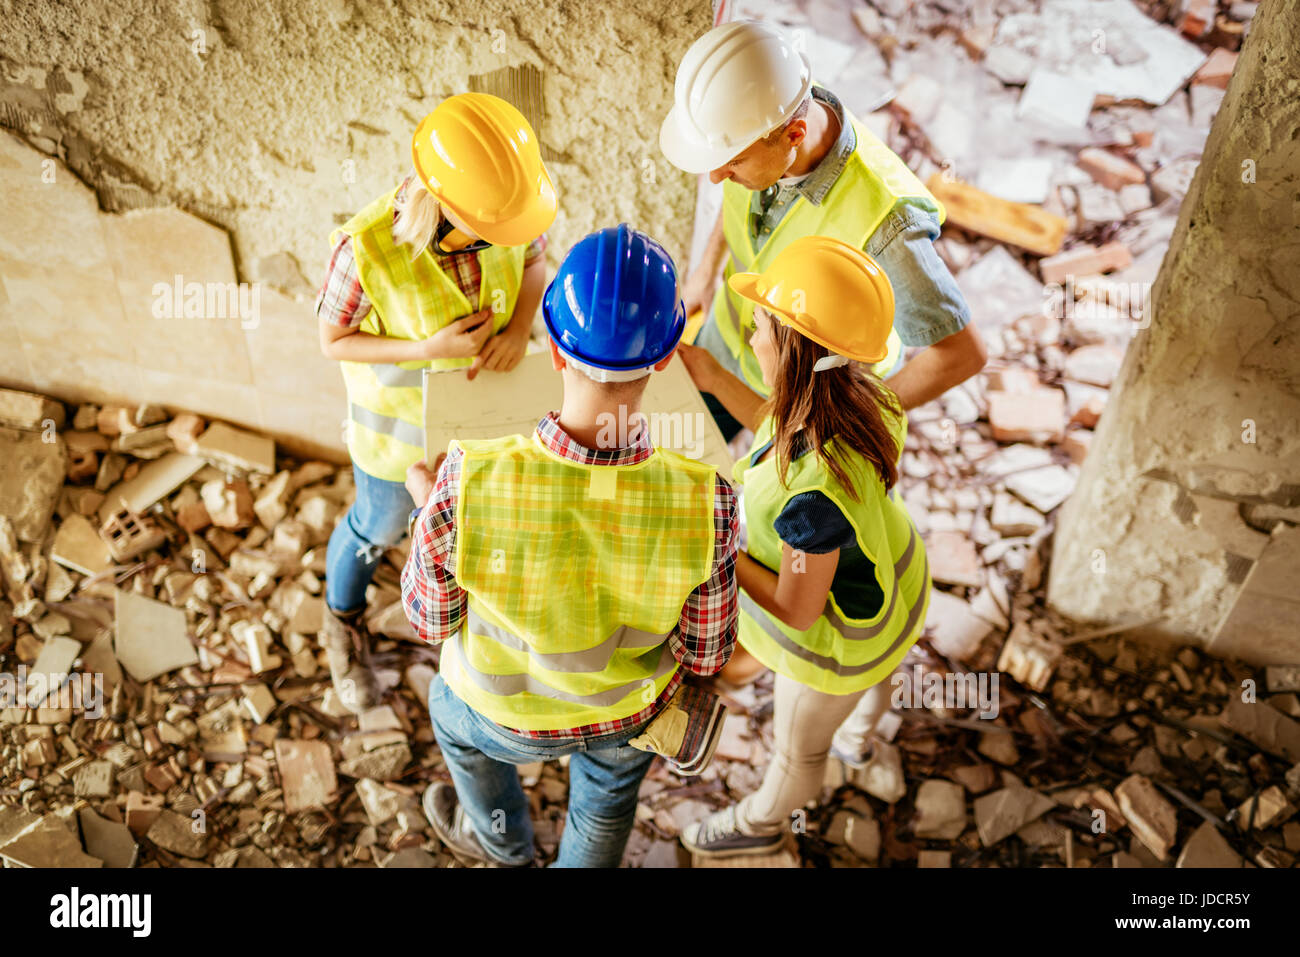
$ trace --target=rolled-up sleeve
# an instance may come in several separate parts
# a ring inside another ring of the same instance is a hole
[[[912,347],[931,346],[964,328],[970,321],[969,307],[954,278],[933,246],[940,233],[940,225],[936,216],[927,208],[904,200],[899,202],[867,241],[864,250],[883,268],[893,287],[895,300],[895,327],[903,344]]]
[[[459,493],[459,476],[462,451],[458,446],[450,449],[439,471],[435,487],[416,522],[411,549],[401,575],[401,589],[405,613],[417,635],[423,640],[432,644],[439,643],[459,630],[467,605],[467,592],[456,582],[452,560],[455,542],[454,514]]]
[[[715,550],[711,576],[688,596],[680,617],[678,628],[669,639],[670,649],[680,664],[692,673],[703,676],[715,675],[728,661],[733,650],[738,627],[738,597],[735,570],[738,523],[738,504],[734,489],[723,478],[717,477],[715,489]]]

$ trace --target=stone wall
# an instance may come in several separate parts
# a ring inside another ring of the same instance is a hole
[[[319,356],[311,304],[328,260],[328,233],[409,169],[409,139],[416,122],[443,98],[510,66],[540,70],[544,103],[540,134],[561,201],[548,252],[553,267],[572,243],[590,230],[624,220],[659,237],[678,260],[688,252],[695,182],[666,163],[657,151],[657,126],[669,107],[676,61],[712,20],[705,0],[672,0],[649,7],[590,0],[538,5],[515,0],[387,5],[346,2],[146,2],[73,6],[7,1],[0,8],[0,123],[35,149],[6,136],[2,149],[7,210],[0,251],[6,301],[0,307],[6,340],[23,346],[0,357],[0,382],[75,399],[153,401],[224,417],[338,450],[341,381]],[[209,320],[163,326],[146,312],[147,292],[184,266],[183,281],[260,283],[262,331]]]
[[[1300,551],[1292,526],[1300,520],[1300,228],[1295,214],[1300,187],[1300,8],[1287,0],[1267,0],[1260,7],[1228,88],[1153,292],[1152,323],[1132,343],[1078,486],[1060,520],[1049,586],[1050,602],[1069,617],[1102,622],[1158,621],[1141,630],[1151,635],[1197,639],[1216,652],[1269,663],[1300,659],[1300,608],[1294,582]]]

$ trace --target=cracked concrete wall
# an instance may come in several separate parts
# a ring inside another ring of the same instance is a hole
[[[691,41],[712,23],[708,0],[671,0],[651,6],[588,0],[543,4],[514,0],[382,4],[248,0],[135,0],[107,5],[3,1],[0,12],[0,123],[59,157],[96,190],[105,210],[173,204],[231,230],[240,279],[265,281],[309,296],[319,284],[327,256],[326,235],[409,168],[409,138],[419,119],[447,95],[468,89],[468,77],[528,63],[542,70],[545,112],[541,133],[561,196],[551,260],[590,230],[624,219],[649,232],[679,258],[688,244],[695,183],[662,160],[657,148],[658,123],[669,107],[676,63]]]
[[[588,0],[541,4],[515,0],[373,4],[336,0],[318,4],[281,0],[134,0],[108,5],[0,0],[0,125],[65,166],[92,188],[99,207],[112,213],[172,206],[228,230],[236,279],[285,293],[281,313],[296,303],[302,324],[279,323],[290,341],[277,343],[278,360],[252,381],[277,396],[298,392],[295,360],[310,368],[319,355],[311,307],[328,259],[328,233],[409,170],[409,138],[419,119],[446,96],[469,89],[470,78],[525,65],[541,70],[544,111],[539,131],[561,202],[548,251],[552,269],[574,241],[594,229],[624,220],[660,239],[680,263],[689,247],[696,182],[665,163],[657,148],[658,124],[669,108],[676,64],[688,45],[712,23],[708,0],[669,0],[649,7]],[[70,380],[60,397],[136,400],[122,371],[100,377],[98,363],[70,355],[66,375],[4,373],[11,386]],[[146,286],[173,279],[144,264],[128,276],[131,263],[114,257],[114,278]],[[129,300],[123,317],[89,330],[98,339],[140,335]],[[148,372],[168,373],[178,360],[164,349],[146,360],[143,342],[134,355]],[[177,408],[221,405],[221,388],[196,403],[191,390],[158,400]],[[26,259],[30,238],[17,235],[6,218],[6,253],[11,262]],[[5,148],[16,166],[38,174],[24,189],[41,190],[40,166]],[[228,417],[256,426],[262,418],[243,400]],[[307,440],[338,449],[338,429]],[[26,195],[28,213],[45,206],[48,195]],[[332,401],[338,381],[319,384],[319,397]],[[40,298],[30,281],[22,290],[29,299]]]
[[[1257,661],[1300,659],[1300,604],[1281,595],[1247,621],[1230,614],[1247,578],[1271,583],[1290,555],[1292,591],[1296,551],[1291,526],[1300,521],[1300,180],[1300,8],[1287,0],[1266,0],[1254,20],[1153,291],[1152,322],[1132,342],[1075,493],[1060,517],[1049,586],[1049,601],[1071,618],[1108,623],[1164,619],[1140,630],[1148,636],[1198,640],[1215,651]]]

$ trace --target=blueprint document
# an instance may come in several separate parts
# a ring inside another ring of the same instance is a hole
[[[424,371],[425,455],[430,462],[447,449],[450,440],[493,438],[514,434],[530,435],[543,415],[562,406],[563,377],[552,368],[549,350],[526,354],[517,367],[507,374],[481,370],[473,381],[467,381],[463,368],[442,372]],[[726,443],[680,358],[676,355],[665,370],[651,374],[641,405],[641,412],[647,419],[653,444],[713,465],[725,477],[731,479],[732,461]],[[622,445],[626,436],[617,436],[617,423],[611,423],[611,437]]]

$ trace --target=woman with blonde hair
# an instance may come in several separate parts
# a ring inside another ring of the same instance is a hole
[[[556,195],[533,129],[519,111],[497,96],[469,92],[446,99],[418,124],[412,142],[413,172],[395,189],[377,198],[335,232],[329,272],[317,303],[321,350],[341,363],[349,397],[348,442],[356,484],[356,500],[332,533],[327,551],[326,612],[322,637],[335,689],[345,707],[357,713],[373,705],[377,697],[362,620],[366,591],[383,551],[403,539],[414,504],[404,485],[408,467],[424,458],[422,370],[466,367],[471,380],[481,369],[508,372],[522,359],[545,283],[545,234],[556,214]]]
[[[739,642],[759,662],[775,672],[775,750],[759,791],[685,829],[681,840],[693,853],[715,857],[769,853],[783,842],[793,813],[818,795],[835,729],[861,704],[872,724],[888,703],[886,681],[921,634],[931,585],[924,547],[895,489],[906,421],[897,398],[866,368],[885,354],[893,316],[893,292],[885,273],[860,249],[830,237],[811,236],[792,241],[761,273],[738,273],[727,280],[732,290],[755,303],[756,330],[750,342],[772,395],[766,402],[703,350],[679,346],[698,388],[716,394],[733,416],[756,433],[752,453],[737,465],[735,478],[743,483],[748,549],[737,554],[736,573],[741,588]]]

